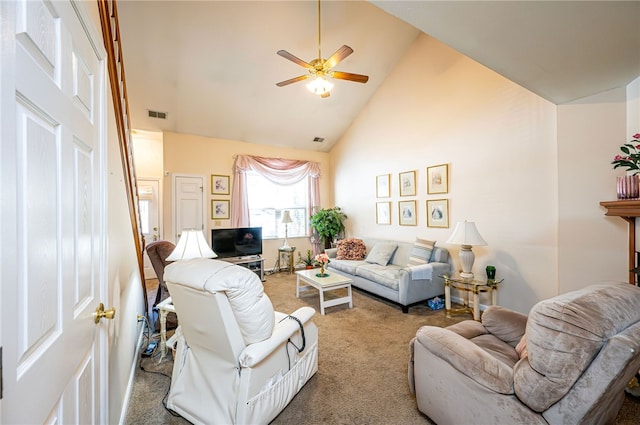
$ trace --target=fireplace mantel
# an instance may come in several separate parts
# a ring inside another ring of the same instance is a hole
[[[600,205],[607,209],[605,216],[615,216],[620,217],[629,223],[628,240],[628,252],[629,276],[629,283],[636,285],[636,274],[632,271],[636,266],[635,262],[636,242],[636,235],[635,228],[636,218],[640,216],[640,199],[635,200],[628,200],[606,201],[600,202]]]

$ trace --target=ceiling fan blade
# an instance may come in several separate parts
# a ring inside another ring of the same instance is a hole
[[[333,55],[326,60],[324,65],[326,70],[334,67],[341,61],[351,54],[353,53],[353,49],[346,45],[341,46]]]
[[[300,81],[302,81],[310,77],[309,73],[305,75],[299,76],[294,78],[283,81],[276,83],[277,86],[281,87]]]
[[[276,52],[278,53],[277,54],[284,58],[289,60],[305,68],[310,69],[314,69],[314,67],[310,64],[304,61],[290,53],[284,50],[280,50]]]
[[[352,81],[361,83],[365,83],[368,81],[369,77],[365,75],[357,74],[350,73],[337,71],[333,71],[331,76],[334,78],[339,79]]]

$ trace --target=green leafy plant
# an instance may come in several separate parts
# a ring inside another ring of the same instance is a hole
[[[322,209],[313,214],[310,218],[310,223],[313,230],[324,242],[325,249],[330,248],[331,244],[335,237],[343,233],[345,229],[344,220],[347,219],[347,215],[342,211],[340,207],[333,207],[335,208]]]
[[[298,264],[303,264],[307,266],[313,267],[315,265],[315,261],[312,250],[308,249],[303,257],[299,251],[298,256]]]
[[[625,155],[616,155],[611,163],[614,165],[614,169],[621,167],[626,168],[627,171],[633,171],[633,175],[640,173],[640,133],[632,135],[634,139],[624,144],[619,148]]]

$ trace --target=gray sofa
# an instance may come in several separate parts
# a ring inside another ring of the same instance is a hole
[[[420,328],[410,345],[409,384],[416,397],[418,409],[439,424],[613,424],[624,399],[624,388],[640,367],[640,288],[626,283],[607,282],[590,286],[539,302],[533,307],[528,316],[497,306],[486,308],[481,322],[467,320],[445,328],[426,326]]]
[[[403,313],[407,313],[409,306],[425,302],[428,299],[444,295],[444,282],[440,275],[451,273],[453,269],[453,263],[447,249],[436,246],[431,257],[432,261],[427,265],[414,268],[408,266],[410,253],[414,247],[414,243],[401,241],[366,238],[358,238],[365,242],[367,255],[371,252],[376,244],[394,244],[398,246],[386,266],[364,260],[337,260],[337,248],[325,250],[330,259],[328,266],[328,271],[343,275],[353,280],[352,286],[384,298],[401,306]]]

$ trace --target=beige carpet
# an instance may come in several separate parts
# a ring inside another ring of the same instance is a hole
[[[415,399],[408,389],[407,374],[408,344],[418,328],[424,325],[445,326],[470,317],[465,315],[446,320],[443,310],[432,311],[424,305],[410,308],[409,314],[403,314],[399,307],[357,290],[353,292],[354,306],[352,310],[345,305],[328,308],[324,317],[319,312],[319,297],[314,290],[300,299],[295,298],[295,277],[284,272],[268,276],[264,286],[276,310],[288,313],[303,305],[313,306],[318,312],[313,318],[319,329],[319,371],[271,424],[429,424],[429,419],[417,410]],[[169,388],[170,379],[160,372],[170,376],[172,364],[171,357],[166,357],[160,364],[158,355],[141,360],[141,368],[159,373],[137,371],[126,424],[184,424],[189,422],[179,417],[174,417],[163,407],[162,400]],[[627,397],[616,423],[626,425],[639,424],[640,403],[631,397]]]

